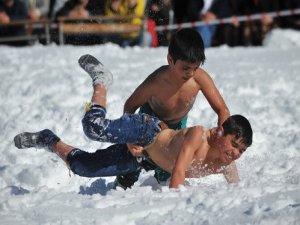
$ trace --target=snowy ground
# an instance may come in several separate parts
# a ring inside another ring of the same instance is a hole
[[[90,141],[82,134],[81,123],[84,103],[89,101],[92,89],[90,79],[76,63],[81,54],[90,53],[99,58],[115,74],[115,80],[108,97],[108,116],[115,119],[121,115],[124,101],[144,78],[155,69],[166,62],[167,48],[150,49],[134,48],[123,49],[111,44],[91,47],[57,46],[37,46],[22,48],[13,48],[1,46],[0,89],[0,144],[0,225],[81,224],[124,224],[134,225],[233,224],[300,224],[300,90],[300,32],[277,30],[267,39],[265,47],[249,48],[229,48],[225,46],[206,50],[207,61],[204,67],[211,75],[230,108],[232,114],[242,114],[249,118],[254,130],[254,143],[237,162],[242,182],[237,185],[228,185],[222,177],[216,175],[200,179],[190,179],[185,187],[178,191],[169,190],[167,184],[158,185],[152,177],[153,173],[143,173],[134,187],[127,191],[112,189],[113,177],[93,179],[83,178],[69,174],[67,167],[56,155],[38,149],[18,150],[13,146],[13,137],[18,133],[24,131],[35,131],[45,128],[53,129],[64,141],[77,147],[91,151],[109,145]],[[204,98],[200,94],[189,116],[188,126],[201,124],[210,128],[216,124],[217,118]]]

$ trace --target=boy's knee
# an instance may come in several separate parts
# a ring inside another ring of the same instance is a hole
[[[93,132],[93,122],[91,120],[90,116],[88,114],[87,112],[82,120],[82,126],[84,133],[88,138],[92,139],[92,135],[91,135]]]
[[[82,120],[82,126],[84,134],[90,139],[96,141],[99,139],[99,135],[101,135],[101,128],[100,130],[98,126],[97,133],[95,130],[95,126],[96,126],[93,118],[85,117]]]
[[[84,166],[84,161],[81,160],[82,156],[83,156],[87,153],[79,149],[75,148],[68,154],[67,159],[67,164],[68,164],[70,169],[74,174],[85,177],[87,176],[86,171],[85,164]]]
[[[82,120],[82,125],[84,133],[89,139],[94,140],[98,140],[99,136],[104,128],[100,125],[103,124],[100,122],[104,120],[106,115],[106,109],[100,106],[92,106],[90,110],[86,112]]]

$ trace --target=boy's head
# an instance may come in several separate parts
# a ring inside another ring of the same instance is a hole
[[[244,117],[240,115],[233,115],[226,119],[224,123],[222,124],[222,128],[218,128],[215,133],[215,137],[213,145],[215,147],[219,150],[221,162],[222,161],[225,163],[230,163],[234,160],[238,159],[243,153],[252,143],[252,136],[253,134],[251,126],[248,120]]]
[[[185,28],[178,31],[172,36],[168,49],[168,54],[172,57],[174,64],[175,64],[177,60],[181,60],[190,63],[196,63],[202,65],[206,59],[204,51],[204,46],[203,41],[200,35],[197,31],[194,30],[189,28]]]
[[[248,147],[252,144],[252,140],[253,132],[250,124],[248,120],[244,117],[240,115],[233,115],[228,118],[225,121],[222,125],[223,129],[223,133],[225,137],[227,135],[229,134],[234,135],[235,139],[241,139],[241,142],[247,147]]]

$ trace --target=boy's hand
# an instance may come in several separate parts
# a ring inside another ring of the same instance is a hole
[[[136,145],[132,144],[127,144],[127,148],[128,148],[132,155],[136,157],[144,155],[143,154],[143,147],[141,146]]]

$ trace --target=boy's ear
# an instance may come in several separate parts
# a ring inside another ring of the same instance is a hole
[[[224,132],[224,131],[223,127],[217,127],[216,133],[216,137],[218,137],[218,138],[223,136]]]
[[[169,65],[173,64],[173,60],[171,56],[169,55],[171,54],[167,54],[167,60]]]

